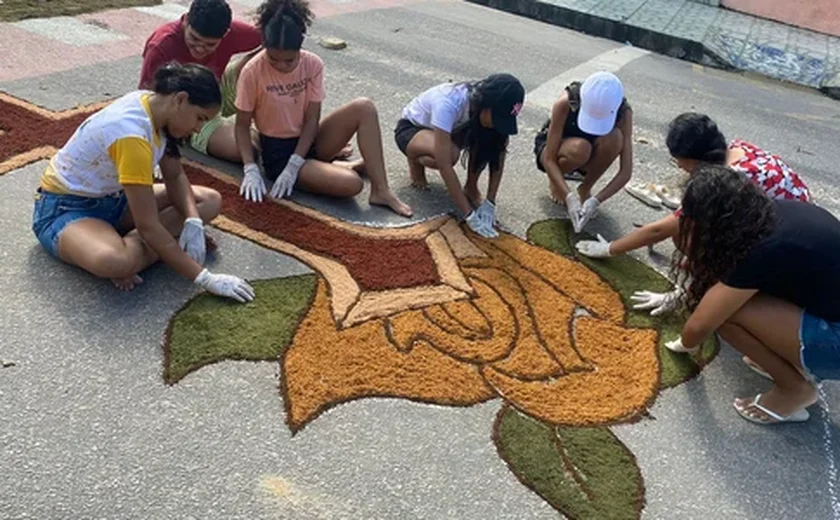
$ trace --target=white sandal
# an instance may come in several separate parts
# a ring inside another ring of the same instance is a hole
[[[786,416],[782,416],[775,412],[767,408],[759,403],[762,394],[758,394],[750,404],[746,408],[742,409],[738,407],[737,402],[733,402],[733,406],[742,418],[753,423],[761,425],[769,425],[783,423],[789,423],[804,422],[810,419],[810,414],[806,408],[802,408]],[[754,417],[746,411],[751,407],[756,408],[768,416],[772,420]]]
[[[658,185],[654,185],[654,191],[658,197],[662,202],[662,204],[668,208],[676,210],[681,206],[681,198],[674,192],[666,186],[657,184]]]
[[[663,202],[656,193],[656,188],[654,184],[632,183],[625,186],[625,190],[632,196],[652,207],[661,210]]]

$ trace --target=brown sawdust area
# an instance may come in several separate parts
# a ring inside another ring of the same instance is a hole
[[[142,6],[159,5],[162,0],[1,0],[0,5],[0,22],[13,22],[33,18],[42,18],[60,16],[74,16],[109,9]]]

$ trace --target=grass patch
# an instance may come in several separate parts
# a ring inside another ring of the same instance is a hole
[[[534,420],[511,407],[506,407],[501,410],[495,426],[494,439],[499,453],[519,479],[568,518],[575,520],[634,520],[639,518],[643,502],[644,490],[642,478],[633,455],[607,428],[578,428],[552,427]]]
[[[625,306],[628,310],[627,325],[634,327],[653,328],[660,331],[660,358],[662,374],[661,388],[673,387],[695,376],[717,354],[718,346],[713,337],[706,340],[700,353],[694,356],[673,353],[664,347],[665,342],[675,339],[680,335],[685,317],[677,312],[658,317],[651,317],[648,312],[632,310],[633,303],[630,298],[634,291],[645,290],[657,292],[665,292],[673,289],[673,285],[659,273],[643,263],[628,255],[622,255],[608,259],[594,260],[578,254],[573,244],[579,240],[587,238],[583,236],[575,237],[571,230],[571,224],[565,220],[547,220],[535,224],[528,230],[528,239],[537,245],[566,256],[574,257],[603,278],[620,294]]]
[[[0,5],[0,22],[13,22],[28,19],[61,16],[72,16],[110,9],[142,6],[159,5],[162,0],[1,0]]]
[[[164,346],[165,354],[164,380],[171,385],[198,368],[224,360],[276,361],[282,352],[290,343],[300,321],[312,302],[317,280],[316,275],[303,275],[292,277],[252,282],[257,298],[249,304],[242,304],[205,293],[198,295],[184,306],[175,316],[171,322]]]

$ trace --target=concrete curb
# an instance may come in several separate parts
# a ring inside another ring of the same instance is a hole
[[[737,67],[702,42],[683,38],[675,35],[659,32],[568,8],[535,0],[466,0],[472,3],[566,28],[632,45],[661,54],[711,67],[727,70],[741,70],[755,72]],[[840,72],[833,79],[820,86],[818,90],[835,99],[840,99]],[[777,80],[796,83],[785,77],[765,74],[763,75]],[[813,88],[812,85],[804,85]]]

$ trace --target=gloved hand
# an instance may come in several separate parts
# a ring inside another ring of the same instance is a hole
[[[612,256],[610,249],[611,243],[598,234],[597,236],[597,240],[585,240],[577,242],[576,249],[582,254],[591,258],[608,258]]]
[[[289,196],[292,192],[301,168],[305,162],[304,158],[294,153],[290,158],[287,164],[274,183],[270,193],[273,198],[284,198]]]
[[[681,303],[682,292],[679,288],[667,293],[657,293],[646,291],[637,291],[631,296],[631,300],[636,303],[632,308],[636,310],[651,310],[650,314],[653,316],[658,316],[672,311],[678,308]]]
[[[570,191],[567,195],[565,200],[567,212],[571,221],[575,233],[579,233],[581,229],[580,220],[581,203],[578,195],[576,191]]]
[[[203,221],[200,218],[192,217],[185,220],[184,225],[179,240],[179,244],[182,250],[195,261],[203,265],[206,258],[206,245],[204,227]]]
[[[485,199],[479,206],[475,211],[478,215],[481,220],[487,224],[491,229],[496,223],[496,208],[494,203],[490,201]]]
[[[266,188],[259,168],[256,163],[248,163],[243,166],[244,176],[240,186],[240,194],[248,200],[252,202],[262,202],[266,192]]]
[[[581,210],[581,215],[579,225],[581,231],[585,226],[596,214],[598,210],[600,205],[600,201],[595,197],[589,197],[583,204]]]
[[[206,268],[195,278],[194,282],[209,292],[216,295],[231,298],[241,303],[253,301],[255,296],[254,289],[244,280],[236,276],[221,274],[213,274]]]
[[[159,165],[156,164],[154,168],[153,175],[154,179],[157,180],[162,180],[163,178],[162,172]]]
[[[669,350],[676,353],[684,353],[693,354],[699,350],[699,345],[693,348],[689,349],[684,346],[682,342],[681,337],[679,337],[672,341],[665,343],[665,347]]]
[[[486,220],[482,220],[476,209],[468,214],[465,220],[470,229],[481,236],[487,238],[494,238],[498,237],[498,232],[493,228],[492,224],[489,224]]]

